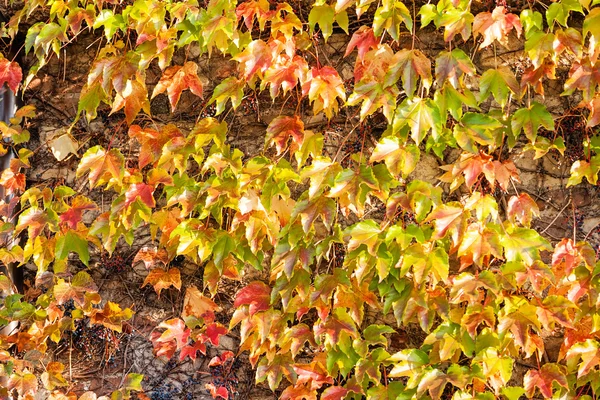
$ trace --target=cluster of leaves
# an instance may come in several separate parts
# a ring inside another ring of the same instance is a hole
[[[503,6],[472,15],[470,0],[441,1],[411,8],[397,0],[317,0],[303,22],[301,13],[286,2],[212,0],[203,8],[195,1],[27,1],[3,29],[11,36],[37,8],[49,7],[49,19],[29,27],[24,46],[37,60],[25,79],[25,86],[48,61],[81,34],[102,33],[102,43],[81,92],[77,118],[94,119],[103,103],[114,113],[123,111],[130,138],[139,145],[138,165],[130,166],[119,148],[99,144],[82,155],[75,175],[87,178],[89,188],[113,193],[111,208],[101,213],[93,200],[67,186],[27,188],[24,170],[30,167],[26,121],[35,115],[31,106],[19,110],[9,125],[0,123],[2,134],[19,154],[0,178],[0,185],[13,197],[2,205],[2,231],[25,239],[22,244],[0,248],[1,262],[36,265],[38,282],[49,282],[50,289],[31,302],[16,294],[5,297],[1,323],[20,322],[20,330],[0,337],[1,365],[10,390],[27,399],[37,390],[39,366],[10,350],[46,352],[48,339],[57,343],[79,318],[119,331],[134,312],[101,299],[89,274],[76,268],[72,253],[87,267],[94,251],[114,252],[120,239],[133,246],[138,230],[148,228],[155,246],[138,251],[133,263],[143,262],[149,271],[144,283],[157,290],[182,289],[181,272],[172,262],[178,255],[202,266],[204,289],[186,286],[182,316],[162,322],[150,337],[157,356],[194,359],[239,324],[242,351],[247,351],[258,383],[265,381],[274,392],[282,385],[281,399],[401,398],[516,399],[525,396],[594,398],[599,391],[600,269],[592,246],[565,238],[554,246],[530,227],[539,207],[526,193],[509,193],[519,179],[517,168],[506,156],[520,139],[539,157],[566,149],[562,140],[538,136],[538,129],[554,130],[554,120],[543,103],[544,85],[564,63],[571,63],[563,94],[580,96],[590,131],[600,123],[599,65],[600,11],[597,0],[560,0],[541,10],[533,6],[516,15]],[[245,95],[267,90],[274,102],[289,95],[312,104],[312,112],[326,117],[359,115],[357,126],[380,112],[388,126],[372,150],[363,146],[346,166],[324,150],[325,133],[307,130],[300,112],[279,115],[267,124],[263,153],[249,157],[228,142],[227,114],[241,105]],[[215,105],[217,118],[199,118],[191,130],[171,124],[144,125],[142,113],[150,115],[150,99],[165,93],[174,111],[186,89],[201,98],[205,91],[196,60],[172,66],[174,52],[193,46],[202,55],[218,52],[238,63],[238,72],[215,85],[207,102]],[[439,176],[451,192],[458,189],[467,194],[451,202],[439,186],[409,178],[425,150],[443,159],[447,148],[459,148],[462,156]],[[522,36],[529,64],[518,74],[512,65],[499,64],[480,72],[466,50],[471,39],[477,52],[493,51]],[[217,321],[218,305],[212,300],[222,280],[241,280],[248,267],[266,271],[269,280],[248,282],[237,294],[229,328]],[[339,71],[318,51],[339,27],[349,37],[344,57],[354,61],[353,88],[349,96]],[[569,185],[598,182],[600,143],[589,137],[584,158],[573,163]],[[54,399],[71,398],[60,362],[45,365],[41,380]],[[417,31],[434,24],[446,46],[437,53],[418,47]],[[15,91],[23,76],[17,63],[1,58],[0,81]],[[49,144],[59,161],[80,147],[68,133]],[[389,339],[405,327],[418,327],[423,336],[403,348]],[[557,359],[547,360],[544,339],[555,330],[564,339]],[[133,375],[113,398],[129,398],[131,390],[141,390],[139,375]],[[521,385],[512,381],[515,362],[532,359]],[[156,64],[163,73],[151,94],[147,86],[147,70]],[[231,390],[207,384],[215,397],[227,398]],[[485,187],[508,195],[503,209]],[[350,34],[350,18],[354,12],[364,24]],[[378,204],[386,210],[380,219],[367,217]],[[77,309],[67,316],[61,306],[72,299]],[[22,211],[14,221],[11,213],[18,202]],[[381,317],[379,323],[367,317],[368,311]],[[9,290],[10,282],[3,276],[2,289]]]

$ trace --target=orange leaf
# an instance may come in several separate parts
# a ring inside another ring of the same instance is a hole
[[[153,98],[166,90],[171,106],[172,111],[174,111],[181,95],[182,91],[188,89],[197,96],[202,97],[203,91],[203,86],[201,81],[197,74],[198,66],[195,62],[189,61],[182,66],[173,66],[166,69],[154,89],[151,97]]]
[[[473,31],[475,38],[479,33],[484,37],[484,41],[480,44],[481,48],[487,47],[495,41],[497,41],[508,48],[509,36],[510,31],[514,28],[519,38],[522,31],[521,21],[517,15],[510,13],[507,14],[504,6],[497,6],[492,13],[486,12],[479,13],[474,19],[473,24]]]
[[[179,290],[181,289],[181,279],[180,272],[178,268],[172,268],[166,271],[161,268],[155,268],[149,273],[144,282],[142,286],[143,287],[149,284],[153,286],[156,292],[159,296],[162,290],[173,286]]]
[[[138,157],[139,169],[143,168],[147,165],[156,161],[162,153],[163,147],[172,139],[178,137],[183,138],[182,134],[176,126],[170,124],[163,127],[159,131],[149,128],[142,128],[137,125],[132,125],[129,129],[129,136],[138,140],[141,145],[140,153]]]
[[[21,68],[17,62],[12,62],[5,58],[0,53],[0,88],[6,83],[11,90],[16,93],[19,85],[23,77]]]
[[[124,108],[127,123],[131,125],[138,113],[142,110],[148,114],[151,114],[150,109],[150,104],[147,97],[147,91],[145,83],[141,77],[137,77],[133,80],[128,80],[122,93],[117,93],[112,106],[110,115]]]
[[[165,249],[160,249],[144,247],[145,248],[140,249],[134,258],[132,264],[133,265],[141,261],[143,262],[145,266],[148,270],[155,266],[159,262],[165,266],[168,262],[168,255]]]
[[[214,313],[220,309],[214,301],[204,295],[194,286],[188,286],[186,289],[183,305],[183,309],[181,315],[183,319],[187,319],[190,315],[204,320],[204,323],[210,323],[214,321],[215,317]]]
[[[326,66],[321,68],[312,68],[307,81],[303,86],[303,95],[308,94],[309,99],[313,102],[313,113],[316,115],[323,110],[328,119],[332,118],[334,113],[338,112],[338,98],[345,102],[346,97],[344,84],[337,71],[333,67]]]
[[[299,146],[301,145],[304,139],[304,124],[298,116],[288,117],[290,116],[279,116],[273,119],[267,128],[266,144],[274,143],[277,149],[277,155],[281,155],[287,146],[290,137],[292,138],[293,142]]]
[[[242,305],[250,305],[249,310],[251,316],[257,312],[269,309],[271,296],[271,288],[264,283],[259,281],[255,281],[246,286],[237,293],[234,303],[234,307],[238,307]]]

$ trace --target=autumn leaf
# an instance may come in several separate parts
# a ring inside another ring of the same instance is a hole
[[[533,102],[530,107],[518,109],[513,115],[511,120],[512,132],[517,138],[522,131],[524,131],[526,136],[531,142],[535,142],[535,139],[540,126],[550,131],[554,131],[554,121],[552,115],[547,110],[545,106],[537,102]]]
[[[278,116],[272,120],[267,128],[266,145],[275,144],[277,151],[277,155],[281,155],[287,147],[290,137],[298,149],[302,145],[304,138],[304,123],[297,115],[291,117],[287,116]]]
[[[206,326],[206,330],[202,333],[214,346],[218,346],[220,337],[228,333],[228,329],[221,324],[217,322],[212,322]]]
[[[344,102],[346,99],[344,84],[337,71],[333,67],[326,66],[321,68],[312,68],[309,73],[306,83],[302,86],[303,95],[308,95],[308,97],[313,103],[313,112],[315,115],[323,111],[328,119],[332,118],[334,113],[338,112],[338,98]]]
[[[405,100],[396,110],[393,123],[393,128],[394,132],[398,132],[406,125],[410,126],[411,137],[418,145],[424,140],[427,133],[431,130],[434,138],[439,136],[442,130],[442,118],[436,104],[430,99],[415,97],[414,98]]]
[[[142,128],[137,125],[131,125],[129,129],[129,136],[136,139],[141,145],[140,153],[138,157],[140,169],[151,163],[155,163],[162,153],[163,148],[167,142],[177,137],[183,137],[182,133],[173,125],[167,125],[163,127],[158,131],[151,128]]]
[[[154,89],[151,98],[153,98],[166,91],[171,105],[171,110],[174,112],[182,91],[188,89],[196,96],[202,97],[203,91],[203,86],[201,81],[197,74],[198,66],[195,62],[189,61],[182,66],[173,66],[166,69]]]
[[[98,145],[88,149],[82,158],[78,166],[76,173],[77,178],[89,172],[88,180],[91,187],[108,183],[111,185],[116,184],[120,185],[124,175],[124,157],[118,149],[111,149],[107,152],[105,149]]]
[[[234,77],[229,77],[215,87],[209,103],[213,103],[216,102],[216,115],[220,114],[225,110],[225,106],[228,100],[231,100],[232,106],[235,110],[241,104],[244,93],[243,90],[245,86],[246,82],[244,79],[238,79]]]
[[[448,203],[439,206],[434,209],[425,220],[424,222],[434,222],[435,229],[434,234],[434,239],[440,239],[444,237],[449,233],[455,246],[459,244],[459,238],[461,238],[465,229],[466,213],[463,207],[457,203]]]
[[[0,53],[0,88],[6,83],[9,88],[16,94],[19,86],[23,78],[22,72],[21,68],[17,62],[13,61],[12,62],[7,59]]]
[[[147,90],[144,82],[141,77],[137,77],[136,79],[127,81],[124,90],[120,93],[116,94],[111,111],[111,115],[124,108],[127,123],[131,124],[139,112],[143,110],[147,114],[151,115],[150,108],[150,104],[147,97]]]
[[[99,324],[104,326],[109,329],[119,332],[122,332],[123,322],[132,318],[134,312],[128,308],[122,310],[119,304],[108,301],[105,305],[102,311],[95,312],[90,318],[90,322],[93,324]]]
[[[248,30],[251,31],[254,24],[254,19],[258,19],[260,30],[262,31],[271,14],[269,4],[267,0],[253,0],[241,2],[236,9],[236,14],[238,21],[243,19],[245,25]]]
[[[536,202],[526,193],[521,193],[519,196],[511,196],[508,202],[507,215],[508,219],[513,222],[517,221],[525,227],[529,228],[533,217],[538,217],[540,214],[539,208]]]
[[[147,270],[149,270],[155,266],[160,263],[164,266],[166,266],[169,260],[168,255],[165,249],[159,249],[148,247],[142,247],[136,254],[131,264],[134,266],[139,262],[143,262]]]
[[[528,370],[524,377],[523,384],[528,398],[530,398],[535,394],[536,388],[539,389],[540,393],[546,398],[551,398],[553,395],[553,390],[552,386],[554,382],[567,389],[569,386],[563,366],[553,363],[545,363],[539,370],[531,369]]]
[[[197,341],[190,345],[186,345],[181,348],[180,355],[180,360],[183,361],[188,356],[192,361],[196,360],[198,351],[199,352],[206,356],[206,344],[201,341]]]
[[[417,78],[420,77],[422,86],[427,90],[431,87],[432,81],[431,66],[431,62],[427,56],[418,50],[412,50],[402,49],[394,55],[394,59],[388,72],[385,78],[385,84],[389,86],[396,83],[401,78],[404,90],[408,98],[412,97],[416,88]]]
[[[380,161],[384,161],[387,167],[393,175],[406,177],[415,170],[420,157],[420,152],[418,147],[414,145],[401,143],[399,138],[395,137],[385,137],[378,142],[369,160],[371,163]]]
[[[518,83],[513,72],[507,66],[500,66],[495,69],[491,68],[486,70],[482,75],[480,79],[480,95],[479,100],[480,102],[486,100],[491,93],[503,109],[508,100],[509,92],[518,97],[520,92],[519,84]]]
[[[379,237],[382,231],[378,224],[372,220],[365,220],[367,221],[362,221],[350,227],[345,231],[345,235],[348,241],[348,251],[353,251],[363,244],[366,246],[369,253],[375,256],[376,254],[377,247],[381,241],[380,237]]]
[[[355,32],[354,32],[346,48],[345,57],[352,53],[355,48],[358,50],[358,58],[363,59],[365,55],[369,50],[377,45],[378,41],[375,36],[372,28],[366,26],[362,26]]]
[[[221,310],[214,301],[208,297],[204,296],[195,286],[188,286],[186,289],[181,316],[184,320],[191,316],[202,319],[206,323],[210,323],[214,321],[215,317],[215,312]]]
[[[181,279],[180,272],[178,268],[171,268],[167,270],[160,268],[155,268],[148,274],[142,286],[143,287],[149,284],[153,286],[158,296],[160,296],[160,292],[164,289],[168,288],[172,286],[179,290],[181,289]]]
[[[22,193],[25,189],[26,185],[26,178],[25,174],[18,172],[14,172],[12,168],[8,168],[3,170],[0,179],[0,185],[4,189],[4,193],[9,196],[16,194]]]
[[[256,370],[257,383],[263,382],[266,379],[271,390],[276,390],[279,386],[284,375],[291,381],[295,379],[295,372],[290,364],[294,364],[287,354],[282,354],[284,355],[276,354],[271,361],[266,358],[262,358]]]
[[[206,383],[205,385],[205,389],[207,389],[213,398],[213,399],[222,398],[226,400],[229,398],[229,393],[226,386],[216,386],[215,384],[211,383]]]
[[[234,307],[239,307],[242,305],[249,305],[249,310],[251,316],[258,312],[270,309],[271,297],[271,288],[264,283],[259,281],[255,281],[247,285],[239,291],[236,295],[234,303]]]
[[[268,44],[259,39],[251,42],[248,45],[242,52],[236,55],[233,59],[239,62],[239,68],[241,76],[248,81],[252,80],[256,74],[262,78],[266,70],[271,66],[273,55]]]
[[[504,46],[508,48],[509,33],[514,28],[518,37],[520,37],[522,30],[521,22],[516,14],[507,13],[505,7],[501,6],[497,6],[491,13],[487,12],[480,13],[473,19],[473,33],[476,38],[479,33],[484,37],[484,41],[480,45],[481,48],[487,47],[495,41],[497,41]]]
[[[72,299],[80,306],[83,306],[85,302],[85,294],[88,292],[96,292],[97,288],[90,275],[84,271],[80,271],[75,275],[70,283],[66,282],[62,279],[58,279],[58,282],[54,285],[53,292],[58,304],[61,305]]]
[[[127,207],[137,199],[150,208],[154,208],[156,204],[153,194],[154,194],[154,186],[148,185],[144,183],[137,183],[135,184],[131,184],[125,193],[125,200],[124,207]]]
[[[38,388],[38,381],[35,375],[31,373],[26,372],[24,373],[15,373],[11,374],[8,380],[7,385],[9,391],[16,390],[19,395],[23,396],[27,394],[32,394],[37,392]]]

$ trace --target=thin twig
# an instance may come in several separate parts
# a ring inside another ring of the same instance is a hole
[[[571,199],[569,199],[569,200],[565,206],[560,210],[554,218],[544,230],[540,232],[540,234],[544,234],[554,223],[559,218],[562,213],[571,203]]]

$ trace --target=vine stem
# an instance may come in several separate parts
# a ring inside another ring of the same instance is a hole
[[[571,203],[571,199],[569,199],[569,200],[565,206],[560,210],[554,218],[548,225],[545,229],[540,232],[540,234],[544,234],[556,221],[564,211]]]

